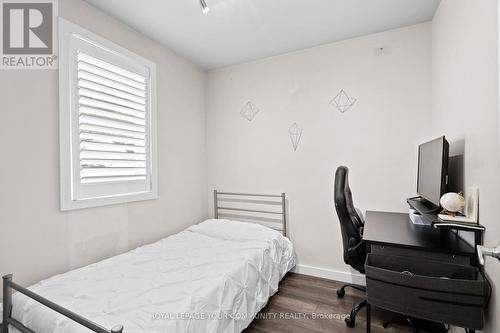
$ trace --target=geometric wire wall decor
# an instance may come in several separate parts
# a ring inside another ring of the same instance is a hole
[[[247,102],[241,110],[240,112],[241,116],[248,120],[248,121],[252,121],[258,112],[260,112],[259,108],[256,107],[251,101]]]
[[[299,145],[303,130],[303,129],[298,127],[297,123],[293,123],[293,124],[288,130],[294,151],[296,151]]]
[[[350,96],[342,89],[338,95],[334,97],[334,99],[329,103],[334,106],[342,113],[344,113],[350,108],[354,105],[357,100],[356,98]]]

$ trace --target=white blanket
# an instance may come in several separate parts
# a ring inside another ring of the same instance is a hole
[[[291,242],[276,231],[259,225],[225,220],[207,220],[180,233],[109,259],[41,281],[29,289],[107,328],[123,323],[125,333],[150,332],[198,332],[202,333],[217,332],[240,332],[250,324],[254,315],[258,313],[277,290],[279,282],[295,264],[295,257]],[[13,297],[13,317],[38,333],[78,333],[91,331],[16,292]]]

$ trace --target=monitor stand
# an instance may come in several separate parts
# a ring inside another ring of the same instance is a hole
[[[446,229],[455,230],[461,230],[470,232],[474,232],[475,236],[475,244],[482,244],[482,234],[486,228],[479,224],[475,223],[475,224],[455,222],[444,221],[440,219],[438,215],[441,209],[437,207],[425,199],[421,197],[414,197],[406,199],[410,207],[422,215],[422,217],[428,221],[434,227],[442,230]]]
[[[415,197],[413,198],[408,198],[407,201],[410,207],[419,213],[427,220],[431,223],[439,222],[441,221],[438,216],[440,212],[440,207],[436,206],[427,200],[421,197]]]

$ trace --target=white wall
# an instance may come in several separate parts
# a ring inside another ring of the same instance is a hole
[[[158,102],[159,200],[66,212],[59,212],[58,130],[58,89],[57,70],[0,70],[0,113],[0,140],[2,147],[0,170],[0,274],[14,273],[14,279],[23,284],[30,284],[43,278],[117,254],[142,244],[152,242],[207,217],[207,196],[204,95],[204,72],[185,60],[81,0],[59,0],[60,15],[157,63]]]
[[[432,45],[433,120],[435,133],[445,133],[450,141],[452,153],[464,154],[465,166],[465,186],[478,186],[480,190],[480,222],[486,226],[485,243],[490,246],[495,245],[500,241],[500,221],[498,217],[498,205],[500,201],[499,164],[498,58],[498,12],[496,0],[473,1],[469,0],[442,0],[433,22]],[[486,332],[492,333],[500,332],[500,307],[499,298],[500,264],[489,257],[486,264],[486,270],[492,282],[497,284],[490,310]]]
[[[341,235],[333,204],[333,177],[338,165],[348,165],[351,171],[350,178],[355,204],[364,210],[407,211],[406,198],[414,194],[416,185],[416,146],[430,137],[429,124],[431,117],[431,24],[427,23],[340,42],[209,72],[207,94],[208,190],[215,188],[231,191],[287,193],[289,200],[289,225],[292,239],[297,249],[299,264],[346,272],[350,269],[343,263]],[[358,99],[354,107],[343,115],[328,103],[343,88]],[[293,151],[287,129],[296,121],[304,131],[298,151]],[[262,110],[251,123],[239,116],[240,110],[248,100],[254,103]],[[390,54],[375,56],[374,49],[381,46],[387,47]],[[332,274],[340,278],[344,275]]]

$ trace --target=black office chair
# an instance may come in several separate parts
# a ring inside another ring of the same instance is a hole
[[[362,240],[364,224],[361,212],[355,208],[352,199],[352,194],[349,186],[348,177],[349,170],[346,166],[341,166],[336,170],[334,188],[334,196],[335,206],[340,223],[343,242],[343,250],[344,262],[363,274],[365,274],[365,262],[367,254],[366,244]],[[350,314],[344,319],[348,327],[355,327],[356,316],[361,309],[367,305],[366,299],[354,306]],[[362,286],[351,284],[346,284],[337,291],[337,297],[342,298],[345,294],[345,288],[349,287],[355,289],[366,292],[366,288]],[[404,322],[406,321],[414,333],[418,333],[419,331],[417,323],[415,319],[407,316],[403,316]],[[437,327],[433,327],[431,331],[436,332],[447,332],[447,328],[443,325]],[[383,327],[385,328],[394,323],[399,323],[402,321],[388,321],[383,323]],[[430,323],[426,322],[427,326]]]
[[[361,214],[353,205],[352,196],[348,181],[348,167],[341,166],[336,170],[334,188],[334,199],[336,211],[340,222],[343,244],[343,250],[344,262],[363,274],[365,273],[365,262],[367,254],[366,244],[362,240],[364,221]],[[357,314],[367,303],[366,299],[355,305],[350,314],[344,319],[348,327],[354,327]],[[361,286],[351,284],[347,284],[337,291],[338,298],[342,298],[345,294],[345,288],[348,287],[366,292],[366,288]]]

